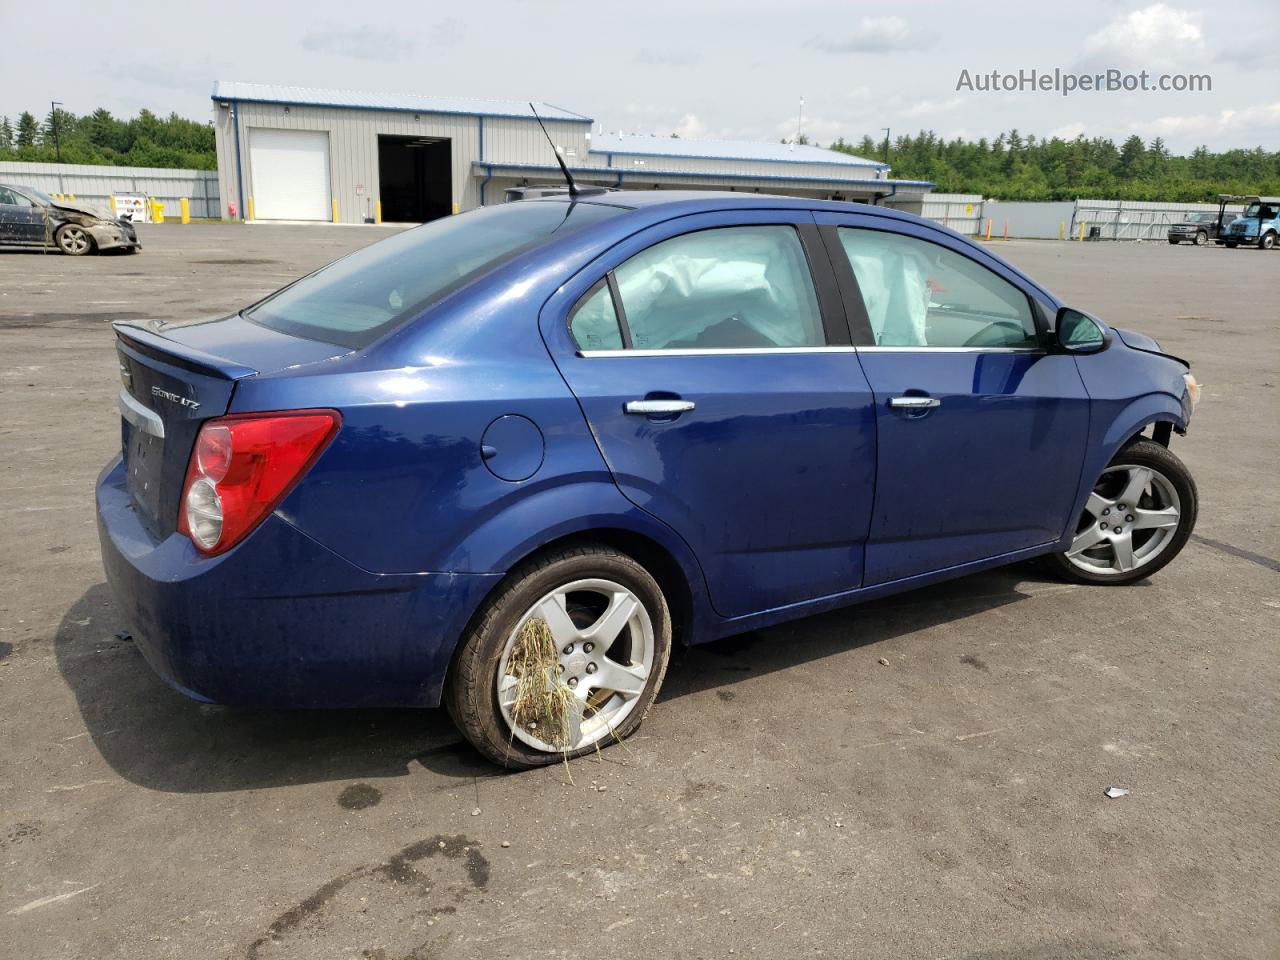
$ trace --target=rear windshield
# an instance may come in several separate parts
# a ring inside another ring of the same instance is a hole
[[[335,262],[281,290],[245,312],[246,318],[267,327],[297,336],[360,348],[488,269],[552,238],[576,231],[622,213],[623,207],[554,201],[525,201],[491,207],[434,221],[373,244]]]

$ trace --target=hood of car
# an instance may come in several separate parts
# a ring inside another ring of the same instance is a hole
[[[1113,327],[1114,334],[1127,346],[1132,349],[1165,357],[1175,360],[1190,368],[1189,362],[1181,358],[1163,351],[1159,344],[1154,338],[1139,332]]]
[[[52,210],[59,211],[87,216],[106,221],[114,221],[118,218],[104,209],[88,205],[71,202],[59,201],[53,205]]]

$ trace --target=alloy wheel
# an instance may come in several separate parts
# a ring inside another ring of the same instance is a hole
[[[1091,493],[1066,558],[1079,569],[1098,576],[1118,576],[1131,573],[1151,563],[1174,539],[1181,517],[1181,504],[1176,489],[1166,476],[1149,466],[1120,464],[1108,467]]]
[[[496,676],[498,706],[511,735],[534,749],[547,752],[573,752],[606,739],[631,714],[646,687],[653,665],[656,645],[652,620],[642,601],[629,588],[607,579],[588,579],[571,582],[549,592],[527,610],[506,639]],[[567,742],[557,746],[541,740],[536,733],[513,721],[519,679],[508,666],[518,639],[527,622],[537,619],[544,620],[555,642],[557,677],[546,682],[559,682],[571,692],[572,707]]]
[[[78,255],[87,251],[91,242],[87,233],[82,228],[75,226],[69,226],[63,228],[58,237],[62,249],[69,254]]]

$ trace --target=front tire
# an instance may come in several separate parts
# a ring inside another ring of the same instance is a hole
[[[1150,576],[1172,561],[1184,546],[1195,525],[1198,511],[1198,492],[1193,478],[1183,463],[1167,448],[1153,440],[1139,439],[1121,450],[1099,478],[1077,523],[1070,548],[1047,559],[1059,577],[1079,583],[1120,586]]]
[[[1237,242],[1229,241],[1224,241],[1225,246],[1230,249],[1234,249],[1237,245]]]
[[[62,226],[55,232],[55,241],[62,252],[71,256],[83,256],[93,250],[93,241],[87,230],[78,224],[68,224]]]
[[[602,545],[584,545],[555,552],[517,567],[497,594],[486,602],[458,647],[445,691],[445,704],[463,735],[488,759],[512,769],[528,769],[587,754],[621,741],[639,727],[658,694],[668,663],[672,636],[671,615],[660,587],[647,570],[630,557]],[[531,672],[523,665],[531,662],[524,645],[530,623],[543,621],[554,640],[539,671]],[[533,699],[544,693],[555,709],[539,715],[529,711],[527,676],[539,678]],[[527,719],[534,715],[545,717],[541,723]]]
[[[1194,241],[1195,245],[1200,246],[1204,246],[1208,240],[1207,232],[1203,231],[1198,231],[1195,236]]]
[[[1272,232],[1268,232],[1261,237],[1258,244],[1261,249],[1268,250],[1272,249],[1275,245],[1276,241],[1276,234]]]

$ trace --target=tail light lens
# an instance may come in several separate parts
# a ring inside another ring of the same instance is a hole
[[[331,410],[306,410],[294,412],[232,416],[210,420],[203,425],[197,437],[184,482],[177,529],[188,536],[200,551],[211,556],[227,551],[253,530],[283,499],[323,451],[341,424],[340,414]]]

